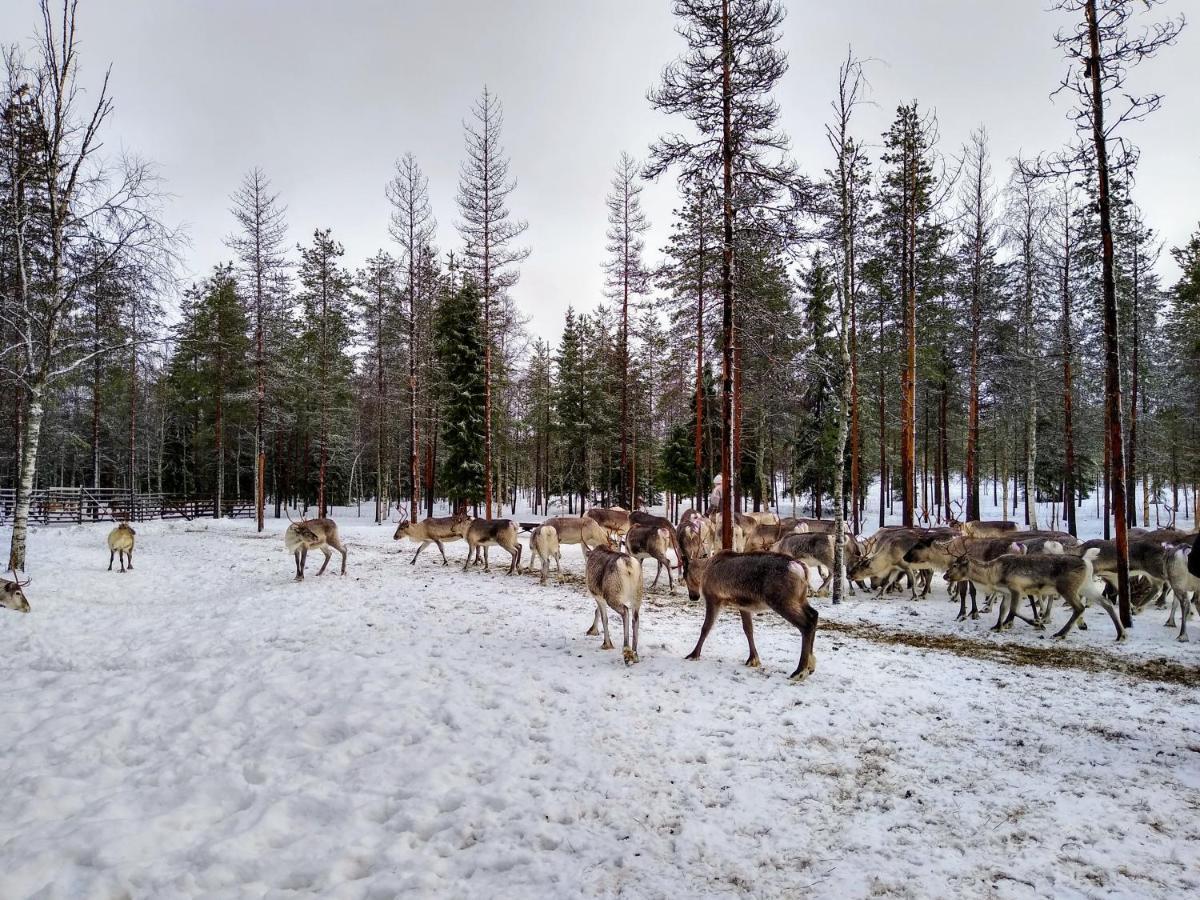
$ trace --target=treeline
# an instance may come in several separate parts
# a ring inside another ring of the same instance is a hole
[[[933,110],[905,101],[883,136],[855,134],[854,110],[863,99],[863,67],[851,56],[831,83],[830,160],[820,176],[804,176],[791,160],[771,92],[788,65],[777,46],[784,14],[771,0],[679,0],[674,4],[688,48],[650,93],[652,105],[687,122],[693,136],[665,135],[642,162],[621,153],[604,207],[606,296],[569,309],[558,343],[530,339],[516,299],[525,225],[509,211],[515,183],[503,150],[500,100],[485,89],[468,119],[453,234],[438,229],[418,161],[404,155],[385,191],[392,206],[388,246],[351,271],[336,235],[318,227],[302,245],[289,244],[285,205],[262,170],[250,171],[230,199],[229,258],[188,290],[167,315],[177,240],[161,223],[153,171],[134,160],[108,170],[95,158],[110,100],[84,109],[74,91],[73,5],[65,44],[47,7],[42,43],[26,59],[11,51],[0,126],[0,353],[0,405],[12,427],[0,431],[0,485],[103,485],[187,495],[317,508],[367,501],[378,520],[401,508],[414,517],[443,498],[487,513],[517,505],[703,503],[722,473],[734,508],[792,504],[865,527],[868,504],[918,522],[977,516],[984,490],[1030,524],[1073,526],[1079,503],[1108,508],[1115,468],[1105,389],[1103,221],[1095,155],[1085,140],[1058,157],[996,162],[983,125],[959,144],[941,137]],[[1136,203],[1136,155],[1114,164],[1106,187],[1119,346],[1121,469],[1131,525],[1194,515],[1200,478],[1200,231],[1183,247],[1165,249]],[[680,196],[664,247],[648,252],[640,194],[645,178],[677,178]],[[1184,274],[1175,285],[1158,282],[1161,253],[1172,252]]]

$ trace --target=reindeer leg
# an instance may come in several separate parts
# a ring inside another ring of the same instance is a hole
[[[1181,622],[1180,631],[1177,637],[1177,641],[1184,642],[1189,642],[1189,637],[1187,631],[1187,623],[1192,599],[1185,594],[1180,602],[1181,610]]]
[[[519,565],[523,549],[523,545],[517,542],[514,549],[510,551],[512,558],[509,569],[507,574],[511,576],[515,573]]]
[[[656,561],[657,565],[656,574],[653,580],[652,579],[651,587],[656,587],[661,574],[663,565],[661,559],[656,557]]]
[[[299,562],[300,569],[299,578],[303,579],[306,566],[308,548],[305,545],[300,552],[300,564]]]
[[[332,552],[327,546],[322,546],[320,549],[322,550],[324,557],[323,563],[317,573],[317,576],[321,576],[327,567],[332,556]]]
[[[602,650],[610,650],[615,649],[610,637],[607,601],[600,597],[597,602],[601,619],[604,640],[601,647]]]
[[[132,549],[127,552],[128,559],[127,568],[131,571],[133,567],[132,562],[133,551]]]
[[[1126,638],[1126,632],[1113,605],[1107,598],[1102,596],[1097,602],[1102,606],[1110,616],[1116,630],[1116,641],[1123,642]],[[1182,639],[1186,640],[1186,636]],[[1081,607],[1083,602],[1080,602]]]
[[[1084,606],[1081,600],[1076,597],[1071,597],[1067,600],[1072,606],[1072,614],[1065,625],[1051,636],[1056,639],[1064,639],[1080,617],[1084,614]],[[1114,618],[1114,622],[1118,629],[1118,634],[1123,633],[1119,621],[1115,616],[1115,612],[1105,598],[1105,602],[1110,612]]]
[[[789,603],[782,606],[779,611],[782,616],[802,632],[802,649],[799,663],[795,671],[789,677],[791,681],[797,682],[802,681],[815,671],[816,666],[814,648],[815,638],[819,617],[818,611],[805,601],[799,604]]]
[[[674,580],[672,574],[672,568],[669,562],[664,555],[663,559],[660,563],[660,567],[665,563],[668,579],[669,593],[674,596]],[[656,581],[657,579],[657,573],[656,575]]]
[[[295,581],[299,581],[303,579],[303,573],[301,565],[301,556],[299,551],[294,551],[294,558],[296,572],[294,579]]]
[[[640,624],[640,606],[633,610],[632,616],[633,620],[632,636],[633,640],[632,646],[635,661],[639,661],[637,655],[639,638]]]
[[[115,559],[116,551],[110,551],[110,561],[108,571],[112,571],[114,559]]]
[[[761,668],[761,662],[754,641],[754,637],[753,614],[743,609],[740,613],[744,632],[748,642],[749,656],[746,662],[746,666],[756,668]]]
[[[1006,618],[1008,610],[1008,606],[1011,601],[1007,598],[1002,596],[1000,602],[997,621],[992,630],[998,632],[1003,631],[1006,623]]]
[[[719,609],[715,603],[708,599],[702,597],[705,601],[705,615],[700,634],[696,645],[692,653],[687,656],[686,659],[695,660],[700,659],[703,645],[716,619]]]
[[[627,605],[622,607],[618,612],[622,619],[623,633],[623,658],[627,666],[639,662],[636,652],[633,648],[631,640],[632,612],[629,606]]]
[[[476,551],[476,546],[472,544],[468,540],[468,552],[466,560],[463,567],[463,572],[467,572],[471,565],[473,553]]]

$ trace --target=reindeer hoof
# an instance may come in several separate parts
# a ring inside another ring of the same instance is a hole
[[[626,648],[623,652],[624,661],[627,666],[632,665],[640,661],[638,655],[633,650]]]
[[[596,636],[600,633],[599,628],[593,627],[588,629],[585,633],[585,635],[590,636]]]
[[[701,658],[698,651],[694,651],[686,656],[684,660],[698,660]]]
[[[294,577],[293,581],[296,582],[300,582],[304,580],[304,576],[302,575],[298,575]]]
[[[1123,631],[1118,634],[1115,640],[1118,643],[1122,643],[1126,642],[1127,638],[1127,632]]]
[[[745,666],[753,668],[761,668],[761,661],[757,656],[753,656],[747,660]]]
[[[615,649],[611,641],[606,640],[601,647],[602,650],[611,650]]]
[[[1177,638],[1177,642],[1189,642],[1189,636],[1185,633],[1181,633]]]
[[[966,614],[960,614],[956,617],[955,621],[960,622],[964,621],[968,618]]]
[[[1078,622],[1077,627],[1082,631],[1087,631],[1088,629],[1087,623],[1082,620]]]

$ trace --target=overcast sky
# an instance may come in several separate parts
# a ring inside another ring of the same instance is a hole
[[[644,96],[662,69],[681,49],[667,0],[287,0],[83,0],[80,27],[85,80],[93,81],[111,61],[116,112],[105,137],[109,148],[132,150],[158,163],[172,197],[169,214],[189,232],[188,275],[202,274],[229,254],[221,240],[232,229],[228,198],[248,168],[262,166],[287,204],[292,242],[307,241],[316,227],[331,227],[353,267],[388,243],[385,186],[397,157],[411,150],[429,177],[443,251],[457,246],[455,193],[462,150],[462,122],[485,82],[505,103],[504,141],[519,183],[510,204],[515,215],[528,221],[527,244],[533,249],[514,293],[536,333],[556,341],[566,305],[590,308],[602,299],[606,189],[621,150],[643,158],[650,143],[671,121],[652,111]],[[973,128],[985,123],[991,135],[998,182],[1004,180],[1013,155],[1060,147],[1070,136],[1065,99],[1048,99],[1064,68],[1051,36],[1060,21],[1044,11],[1050,0],[790,0],[782,40],[791,64],[777,94],[800,167],[815,176],[829,164],[823,129],[839,65],[849,45],[867,59],[874,106],[860,110],[855,130],[876,147],[898,104],[915,98],[938,113],[944,153],[955,153]],[[1164,109],[1129,133],[1144,151],[1135,197],[1169,248],[1185,240],[1200,216],[1200,27],[1187,27],[1179,43],[1134,72],[1133,87],[1165,92]],[[26,43],[38,22],[34,0],[8,0],[0,5],[0,41]],[[653,259],[662,245],[676,193],[670,182],[648,187],[644,200],[654,228],[647,243]],[[1195,0],[1170,0],[1167,12],[1197,11]],[[1176,271],[1165,252],[1160,271],[1173,282]]]

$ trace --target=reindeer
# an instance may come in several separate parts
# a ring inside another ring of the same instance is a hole
[[[623,618],[623,657],[627,666],[640,661],[637,654],[643,586],[642,569],[640,561],[628,554],[602,546],[596,548],[588,555],[586,563],[586,577],[588,589],[597,606],[593,623],[585,634],[592,636],[598,635],[602,624],[604,639],[600,649],[613,649],[609,631],[608,612],[610,608]]]
[[[1129,578],[1141,577],[1150,584],[1151,589],[1140,602],[1134,602],[1134,612],[1141,612],[1153,597],[1158,597],[1157,606],[1165,606],[1166,598],[1171,589],[1167,572],[1170,552],[1165,545],[1149,540],[1136,540],[1128,543]],[[1107,594],[1110,600],[1117,592],[1117,558],[1115,541],[1097,539],[1087,541],[1077,548],[1081,554],[1093,548],[1099,551],[1094,563],[1095,573],[1108,584]]]
[[[674,531],[668,526],[644,525],[634,525],[626,535],[626,550],[641,563],[647,558],[654,558],[658,564],[652,587],[656,586],[664,566],[668,574],[669,593],[674,594],[674,584],[672,576],[672,566],[666,554],[668,549],[673,545]],[[681,552],[678,559],[683,559]]]
[[[532,530],[529,543],[530,551],[530,557],[527,571],[532,572],[535,559],[541,558],[541,574],[540,583],[545,586],[549,572],[549,562],[552,557],[555,561],[560,583],[562,578],[560,545],[557,531],[553,525],[543,523]]]
[[[1170,546],[1167,570],[1168,579],[1174,596],[1166,626],[1173,627],[1176,607],[1180,607],[1182,619],[1177,641],[1188,642],[1187,624],[1191,607],[1194,603],[1200,613],[1200,565],[1195,564],[1200,560],[1200,549],[1174,546]]]
[[[22,588],[31,583],[31,579],[11,581],[0,577],[0,607],[23,613],[29,613],[31,609]]]
[[[136,532],[127,522],[121,522],[107,535],[107,545],[110,550],[110,560],[108,571],[112,571],[114,557],[118,557],[120,562],[120,573],[125,573],[127,568],[132,571],[132,554],[134,549]]]
[[[705,641],[723,606],[736,606],[740,613],[749,648],[748,667],[762,667],[753,638],[753,613],[772,609],[802,632],[802,650],[798,666],[789,679],[800,682],[816,669],[813,648],[819,613],[808,603],[808,571],[804,564],[781,554],[766,552],[743,554],[722,551],[704,562],[700,585],[700,595],[705,603],[705,616],[697,644],[687,659],[699,659]]]
[[[554,527],[559,544],[580,544],[586,557],[595,546],[610,546],[612,540],[611,532],[595,519],[589,516],[574,517],[570,516],[559,516],[546,519],[542,524]]]
[[[712,522],[705,517],[695,514],[694,510],[688,511],[694,514],[689,517],[686,513],[676,530],[676,542],[682,553],[680,561],[685,573],[690,560],[695,560],[707,557],[715,550],[716,534]]]
[[[653,514],[643,510],[635,510],[629,514],[629,520],[631,524],[631,528],[635,526],[647,526],[657,528],[666,528],[669,534],[669,543],[677,558],[676,568],[682,568],[682,561],[683,555],[681,547],[677,539],[675,526],[667,518]],[[627,541],[629,532],[626,532]]]
[[[413,523],[405,516],[398,523],[393,539],[398,541],[406,537],[414,541],[419,541],[420,544],[410,564],[415,565],[420,553],[431,543],[435,544],[441,554],[444,566],[449,566],[442,543],[464,539],[471,520],[464,511],[449,517],[429,517],[418,523]]]
[[[970,520],[962,524],[961,529],[963,535],[972,538],[981,538],[1004,537],[1010,533],[1018,530],[1016,521],[998,520]]]
[[[1064,639],[1082,615],[1086,607],[1084,596],[1093,578],[1093,563],[1100,553],[1099,548],[1090,548],[1081,556],[1055,554],[1005,555],[987,563],[980,563],[965,555],[955,560],[946,573],[946,580],[969,580],[1007,592],[1009,598],[1002,603],[998,620],[993,630],[1000,631],[1010,627],[1012,619],[1019,616],[1017,608],[1022,596],[1042,596],[1050,592],[1061,596],[1073,609],[1072,615],[1064,627],[1052,636],[1058,639]],[[1119,641],[1125,640],[1125,631],[1110,600],[1101,594],[1096,600],[1111,616]],[[1034,603],[1035,620],[1025,620],[1036,627],[1040,626],[1038,606]]]
[[[339,536],[336,523],[329,518],[302,519],[298,522],[292,519],[289,511],[288,516],[291,523],[285,532],[284,539],[286,549],[294,555],[296,567],[295,582],[303,581],[308,550],[320,550],[324,555],[324,560],[316,575],[321,576],[328,565],[332,555],[331,547],[341,553],[341,566],[340,575],[346,575],[347,551]]]
[[[904,556],[905,561],[913,570],[938,571],[945,572],[958,557],[967,555],[979,562],[989,562],[1005,554],[1015,553],[1064,552],[1061,544],[1044,539],[1027,543],[1011,541],[1007,538],[978,538],[956,537],[951,539],[926,538],[913,545]],[[951,594],[957,592],[960,605],[957,621],[963,621],[968,618],[966,607],[966,598],[969,593],[971,601],[971,611],[968,617],[976,621],[979,617],[976,584],[970,580],[950,582]],[[982,612],[990,612],[991,606],[990,594]]]
[[[464,572],[470,567],[472,553],[477,555],[482,547],[484,554],[484,571],[489,572],[490,568],[486,552],[486,548],[492,545],[500,546],[510,553],[511,560],[507,575],[513,575],[518,567],[523,548],[518,539],[518,525],[510,519],[492,519],[476,518],[470,524],[465,536],[468,546],[468,556],[463,568]]]
[[[584,513],[584,517],[592,519],[605,529],[608,535],[609,541],[619,543],[632,526],[629,512],[621,507],[604,508],[600,507],[593,507]]]

